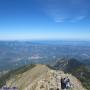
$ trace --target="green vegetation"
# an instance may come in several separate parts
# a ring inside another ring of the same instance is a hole
[[[13,70],[4,75],[5,76],[0,77],[0,87],[1,87],[6,84],[6,81],[10,79],[12,77],[23,73],[33,68],[34,67],[36,66],[33,64],[31,65],[29,65],[21,67],[15,70]]]
[[[88,90],[90,90],[90,69],[86,68],[88,67],[82,66],[78,68],[77,68],[74,70],[69,73],[71,73],[79,79],[82,83],[84,87]]]
[[[90,90],[90,68],[88,67],[84,64],[75,59],[70,59],[68,60],[61,60],[56,63],[54,67],[58,70],[62,70],[66,73],[69,73],[73,75],[79,79],[84,87],[88,90]]]

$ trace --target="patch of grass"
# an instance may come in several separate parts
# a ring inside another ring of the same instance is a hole
[[[83,86],[88,90],[90,90],[90,69],[86,68],[88,67],[81,66],[81,67],[74,70],[75,71],[69,72],[71,73],[80,80]]]
[[[11,71],[4,75],[0,77],[0,88],[5,85],[7,80],[8,80],[12,77],[16,75],[21,74],[33,68],[34,67],[36,66],[33,64],[31,65],[29,65],[23,66],[17,69]]]

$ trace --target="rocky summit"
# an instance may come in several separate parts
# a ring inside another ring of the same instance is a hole
[[[69,90],[86,90],[82,85],[80,81],[75,77],[70,74],[64,73],[63,71],[57,70],[53,70],[48,67],[49,66],[38,64],[40,65],[37,65],[31,69],[26,71],[21,74],[18,74],[12,77],[8,80],[7,81],[5,86],[10,87],[10,88],[15,87],[19,89],[20,90],[57,90],[57,89],[61,90],[61,83],[60,81],[62,76],[63,78],[68,76],[68,78],[69,78],[72,85],[71,89]]]

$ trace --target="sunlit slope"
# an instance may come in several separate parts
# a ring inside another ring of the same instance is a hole
[[[32,69],[25,72],[21,74],[16,75],[6,82],[7,86],[10,87],[18,87],[19,89],[20,90],[57,90],[55,89],[60,88],[60,90],[61,90],[60,85],[60,81],[61,77],[66,77],[67,75],[70,79],[72,84],[73,85],[72,90],[85,90],[81,84],[78,79],[77,79],[73,76],[69,74],[66,74],[62,71],[60,71],[52,70],[45,65],[39,65],[41,64],[37,65],[33,68]]]

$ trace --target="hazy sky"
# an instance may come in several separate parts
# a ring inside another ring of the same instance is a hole
[[[37,40],[41,39],[42,40],[46,39],[55,40],[59,39],[76,40],[90,40],[90,0],[0,0],[0,40]]]

